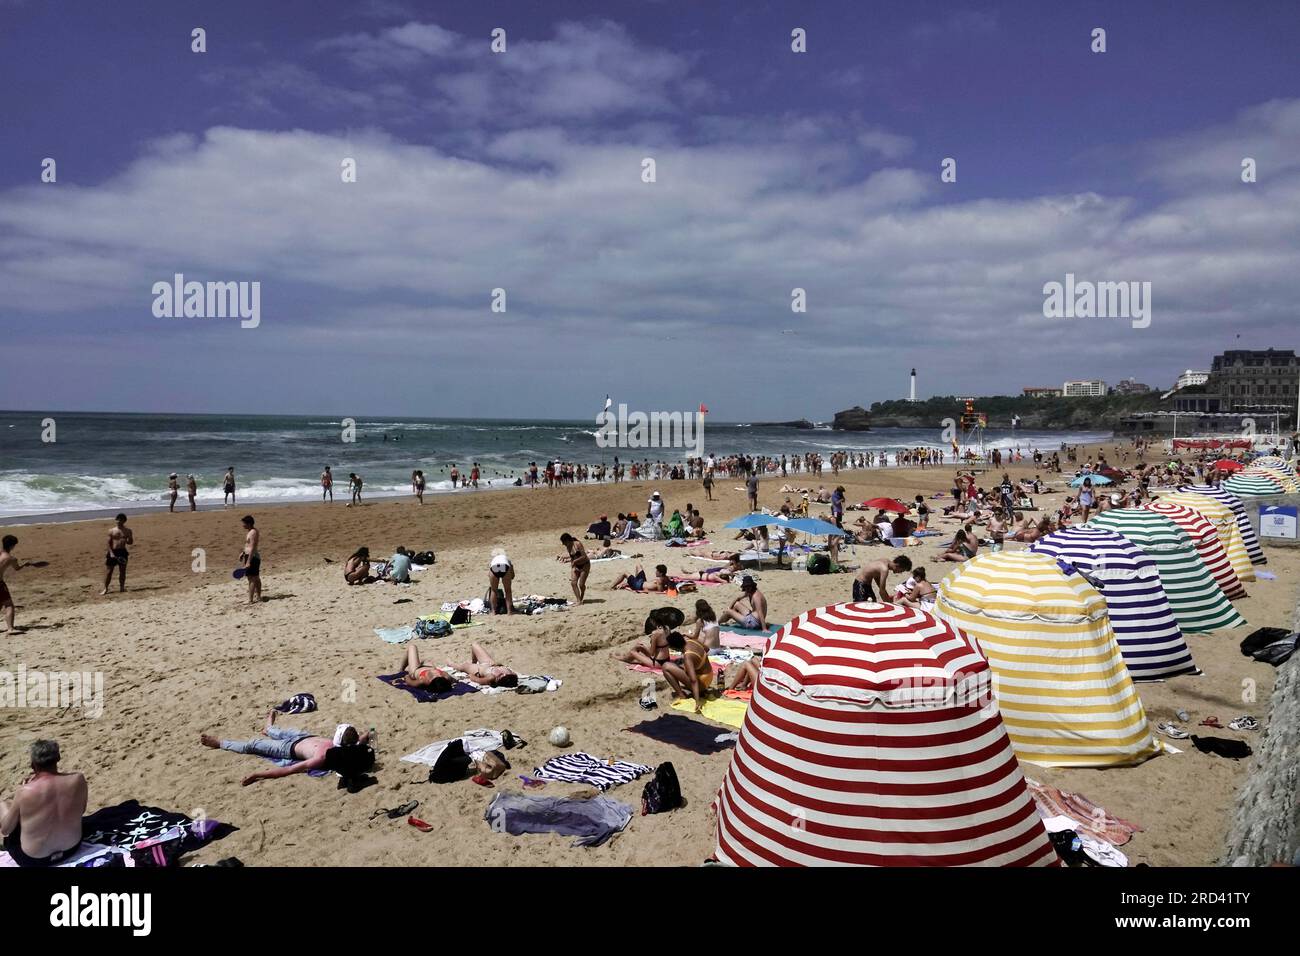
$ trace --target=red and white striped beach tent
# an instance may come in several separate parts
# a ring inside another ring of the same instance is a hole
[[[716,800],[718,861],[743,866],[858,865],[881,866],[1022,866],[1059,864],[1027,787],[991,693],[992,672],[972,639],[923,610],[878,603],[832,605],[807,612],[786,625],[772,640],[727,773]]]

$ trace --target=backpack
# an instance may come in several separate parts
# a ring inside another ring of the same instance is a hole
[[[452,626],[449,621],[442,619],[418,619],[413,629],[416,637],[442,637],[451,634]]]
[[[653,779],[644,786],[642,794],[642,815],[659,813],[674,810],[684,805],[679,784],[675,769],[671,762],[664,762],[657,767]]]
[[[412,563],[424,566],[433,565],[437,559],[433,551],[424,551],[412,556]]]
[[[808,574],[817,575],[826,574],[830,573],[831,560],[828,554],[821,552],[817,552],[809,555],[806,564],[806,570]]]

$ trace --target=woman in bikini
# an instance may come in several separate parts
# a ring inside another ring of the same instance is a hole
[[[720,633],[716,614],[707,600],[699,599],[695,603],[696,615],[694,630],[687,636],[687,640],[694,640],[702,644],[709,649],[717,649],[720,645]]]
[[[665,626],[660,626],[652,631],[647,642],[638,642],[629,650],[613,653],[614,658],[629,664],[638,664],[649,667],[660,668],[670,660],[669,629]]]
[[[578,604],[582,604],[584,600],[586,583],[590,570],[590,559],[582,542],[570,534],[563,533],[560,540],[567,552],[567,556],[562,556],[557,559],[571,564],[571,587]]]
[[[413,688],[425,688],[437,693],[449,691],[453,685],[453,679],[440,669],[421,663],[417,646],[413,643],[408,646],[405,662],[402,667],[403,676],[398,679],[400,683]]]
[[[687,638],[676,632],[668,635],[669,647],[683,652],[681,657],[663,664],[663,674],[672,689],[674,698],[693,698],[695,702],[695,713],[702,712],[703,694],[711,685],[713,680],[713,669],[708,657],[708,648],[700,641],[694,638]]]
[[[370,575],[370,557],[368,548],[361,547],[349,557],[345,566],[345,582],[350,585],[363,584]]]
[[[693,573],[690,569],[682,568],[682,575],[689,577],[693,576],[695,580],[706,582],[730,583],[736,575],[743,573],[742,564],[737,553],[733,552],[727,554],[727,559],[729,563],[725,566],[714,567]]]
[[[452,664],[454,668],[465,673],[470,681],[482,686],[499,687],[518,687],[518,674],[509,668],[497,663],[483,647],[475,642],[471,649],[471,660],[463,664]]]

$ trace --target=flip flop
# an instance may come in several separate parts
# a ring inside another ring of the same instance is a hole
[[[419,805],[419,801],[412,801],[400,807],[392,809],[384,808],[377,809],[370,818],[372,821],[382,815],[386,815],[390,819],[396,819],[402,816],[412,813]]]
[[[494,783],[480,773],[471,777],[472,781],[477,784],[489,788],[494,788]]]
[[[426,822],[410,815],[407,820],[408,824],[425,833],[432,832],[434,827]]]
[[[534,778],[524,775],[519,775],[519,778],[522,782],[525,789],[539,789],[546,786],[546,781]]]
[[[1259,722],[1254,718],[1247,715],[1243,715],[1233,720],[1228,724],[1229,728],[1238,731],[1254,731],[1259,729]]]
[[[1218,729],[1224,729],[1222,724],[1218,720],[1217,716],[1211,716],[1204,719],[1200,722],[1200,726],[1205,726]]]

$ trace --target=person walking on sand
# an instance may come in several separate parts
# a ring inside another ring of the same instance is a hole
[[[109,533],[106,548],[106,574],[103,588],[100,593],[101,596],[107,595],[115,568],[119,573],[119,592],[125,592],[126,569],[129,556],[128,546],[133,546],[134,542],[132,530],[126,527],[127,517],[123,512],[115,516],[115,524]]]
[[[171,473],[168,480],[169,500],[169,512],[174,513],[179,491],[178,473]]]
[[[15,609],[15,604],[4,578],[5,574],[11,570],[16,571],[25,565],[14,556],[13,551],[19,541],[15,535],[5,535],[0,543],[0,612],[3,616],[6,625],[7,633],[21,633],[23,629],[16,628],[14,623]]]
[[[327,499],[332,503],[333,501],[333,495],[332,491],[333,479],[331,467],[326,465],[320,477],[320,481],[322,489],[322,503]]]
[[[189,505],[189,510],[192,512],[196,511],[196,502],[197,486],[195,478],[193,474],[187,474],[187,494]]]
[[[351,494],[351,498],[348,507],[360,504],[363,481],[361,477],[355,473],[349,473],[349,490]]]
[[[235,480],[234,467],[229,466],[223,480],[223,506],[229,506],[235,503],[236,484]]]
[[[746,479],[746,490],[750,513],[759,511],[758,500],[758,495],[759,479],[756,471],[750,471]]]
[[[262,601],[262,584],[260,576],[260,531],[254,527],[254,519],[250,514],[242,517],[242,524],[246,532],[244,546],[241,556],[241,564],[243,565],[248,586],[249,600],[250,605]]]
[[[561,542],[568,554],[557,559],[571,564],[571,586],[578,604],[583,604],[585,596],[585,588],[590,569],[590,559],[582,542],[567,532],[561,535]]]
[[[412,491],[417,498],[419,504],[423,505],[423,496],[425,489],[425,478],[422,470],[414,470],[411,477]]]

